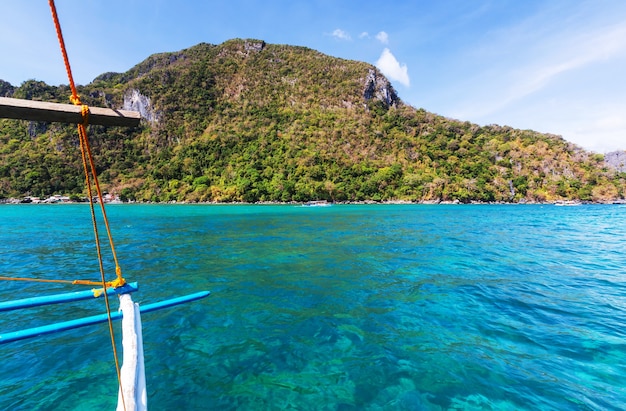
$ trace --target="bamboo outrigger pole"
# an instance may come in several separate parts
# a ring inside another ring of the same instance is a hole
[[[92,316],[80,318],[31,328],[27,329],[0,334],[0,345],[2,344],[39,336],[82,327],[107,322],[109,317],[106,313]],[[195,293],[158,302],[143,305],[138,308],[141,313],[149,312],[171,307],[193,301],[201,299],[210,295],[210,291],[201,291]],[[111,320],[118,320],[123,318],[124,313],[119,311],[110,313]],[[108,293],[117,293],[121,295],[128,295],[129,292],[135,291],[138,288],[135,286],[129,290],[125,289],[120,292],[110,291]]]
[[[50,122],[58,122],[79,124],[83,122],[83,118],[81,112],[81,106],[77,105],[45,102],[2,97],[0,97],[0,118],[20,119],[24,120]],[[131,111],[117,110],[107,108],[89,107],[89,124],[111,126],[135,127],[139,125],[140,117],[140,113]]]
[[[33,297],[9,301],[0,301],[0,311],[8,311],[25,308],[69,302],[92,299],[100,297],[105,290],[101,289],[96,289],[66,293]],[[122,286],[115,288],[106,288],[106,294],[114,294],[128,293],[138,291],[138,285],[135,281],[134,283],[127,283]],[[0,344],[2,340],[2,336],[0,334]]]

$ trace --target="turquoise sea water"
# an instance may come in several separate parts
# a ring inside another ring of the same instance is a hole
[[[316,208],[290,206],[114,205],[107,208],[125,278],[139,282],[140,290],[133,298],[140,304],[207,289],[213,294],[205,300],[143,315],[149,407],[154,410],[619,410],[626,405],[626,208],[618,206],[555,207],[534,205],[482,206],[371,205]],[[115,408],[117,384],[106,324],[1,345],[0,410],[99,410]],[[99,278],[87,205],[4,205],[0,209],[0,275],[46,278]],[[0,330],[5,331],[104,312],[102,301],[91,301],[0,314]],[[0,300],[77,289],[59,285],[0,282]]]

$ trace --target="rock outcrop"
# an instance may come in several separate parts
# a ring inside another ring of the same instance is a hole
[[[613,151],[615,152],[606,153],[604,157],[605,159],[605,163],[617,171],[622,173],[626,172],[626,151]]]
[[[365,79],[365,85],[363,95],[364,99],[368,101],[372,99],[376,99],[384,103],[386,107],[396,106],[400,101],[396,93],[388,79],[377,70],[373,69],[370,69]]]
[[[141,117],[151,123],[158,123],[159,117],[153,109],[150,98],[140,93],[140,91],[136,89],[130,89],[124,94],[123,110],[136,111],[140,113]]]

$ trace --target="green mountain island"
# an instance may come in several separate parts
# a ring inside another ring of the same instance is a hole
[[[142,117],[141,126],[131,129],[90,125],[89,135],[103,189],[123,200],[166,202],[282,202],[320,200],[339,202],[365,201],[458,202],[545,202],[561,200],[612,202],[625,199],[626,173],[604,161],[604,156],[586,151],[556,135],[495,125],[483,126],[447,118],[404,104],[386,78],[371,64],[328,56],[307,48],[236,39],[219,45],[201,44],[181,51],[154,55],[124,73],[104,73],[78,91],[88,105],[139,111]],[[4,119],[0,120],[0,198],[16,198],[25,196],[84,195],[84,177],[75,126]],[[30,79],[17,88],[0,80],[0,96],[67,103],[70,92],[68,86],[52,86]]]

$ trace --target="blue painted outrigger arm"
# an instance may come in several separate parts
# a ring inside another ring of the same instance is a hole
[[[107,313],[93,316],[32,328],[23,330],[0,334],[0,344],[6,343],[38,336],[95,324],[102,323],[108,321]],[[141,313],[153,311],[197,300],[205,297],[209,295],[209,290],[170,299],[155,303],[147,304],[139,307]],[[122,318],[122,312],[114,312],[110,314],[112,320],[118,320]]]
[[[97,298],[103,294],[101,289],[97,289],[95,290],[89,290],[58,294],[43,296],[20,299],[19,300],[5,301],[0,302],[0,312],[52,304],[85,300],[93,298]],[[116,288],[107,288],[107,295],[129,293],[138,291],[138,282],[128,283]]]

